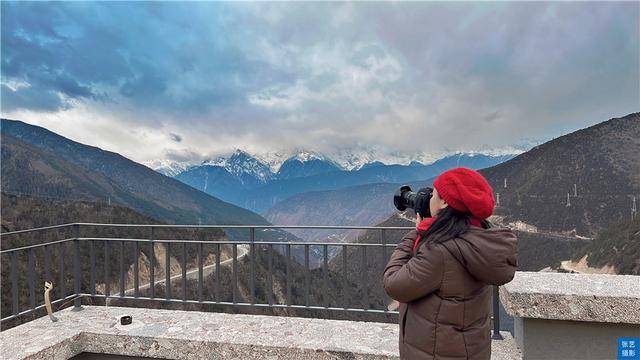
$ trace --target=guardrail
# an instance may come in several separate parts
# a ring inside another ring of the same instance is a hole
[[[335,226],[221,225],[120,224],[80,223],[65,224],[10,232],[0,233],[0,238],[4,240],[9,236],[59,229],[72,230],[73,236],[43,243],[1,250],[0,256],[8,256],[10,261],[10,278],[12,298],[11,315],[0,318],[0,322],[16,319],[44,308],[44,303],[36,303],[36,251],[42,251],[44,280],[56,284],[58,298],[52,304],[74,301],[74,309],[81,309],[82,298],[146,300],[167,302],[220,305],[261,308],[283,308],[395,314],[399,312],[385,308],[353,307],[348,306],[348,300],[346,276],[342,276],[344,282],[342,288],[343,307],[330,306],[323,295],[323,304],[310,304],[310,247],[322,248],[322,290],[325,295],[329,286],[329,247],[337,247],[342,251],[341,270],[347,269],[347,249],[352,248],[359,249],[362,269],[367,267],[367,250],[380,249],[385,264],[396,243],[387,244],[386,234],[388,230],[412,230],[412,227]],[[256,231],[267,229],[369,230],[380,233],[381,243],[306,242],[297,241],[268,241],[256,240]],[[183,229],[248,229],[248,240],[197,240],[157,239],[153,232],[160,228]],[[304,303],[292,303],[292,247],[303,248],[305,273],[304,280]],[[149,238],[95,237],[80,237],[80,227],[111,228],[145,228],[149,230]],[[273,288],[273,259],[275,246],[283,250],[286,261],[285,303],[275,303]],[[267,303],[256,302],[255,285],[256,250],[268,249]],[[238,260],[245,256],[250,257],[249,302],[238,301]],[[219,294],[221,264],[231,262],[232,283],[232,301],[221,301]],[[21,311],[19,299],[18,258],[21,253],[26,255],[26,286],[28,290],[28,308]],[[110,287],[110,252],[113,247],[119,250],[118,292],[112,295]],[[102,244],[104,263],[104,290],[99,293],[96,289],[96,244]],[[65,288],[65,267],[67,243],[72,243],[73,291],[70,295]],[[126,289],[125,244],[133,244],[133,287]],[[149,282],[140,285],[139,259],[143,247],[149,247]],[[165,245],[164,279],[156,279],[155,273],[156,265],[155,246],[159,243]],[[182,250],[180,262],[181,274],[171,275],[171,247],[179,245]],[[205,298],[203,294],[205,270],[214,275],[214,298]],[[197,268],[187,269],[187,244],[194,244],[197,248]],[[197,280],[197,299],[187,299],[187,280],[193,274]],[[203,245],[214,246],[215,264],[205,265]],[[81,261],[89,264],[89,285],[87,290],[82,285]],[[499,316],[493,316],[493,339],[501,339]],[[53,280],[51,271],[55,265],[51,261],[53,247],[57,248],[57,261],[58,279]],[[499,314],[498,286],[493,286],[493,314]],[[229,246],[232,252],[230,259],[221,260],[221,246]],[[155,288],[159,284],[165,284],[165,297],[156,297]],[[171,284],[180,281],[182,293],[174,297]],[[81,252],[81,244],[88,244],[88,260]],[[363,285],[363,304],[367,304],[368,289]],[[141,296],[141,289],[148,289],[148,296]],[[366,285],[366,271],[364,280]]]

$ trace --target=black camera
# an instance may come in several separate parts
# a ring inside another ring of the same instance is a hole
[[[431,217],[430,208],[429,203],[433,193],[433,189],[429,187],[420,188],[417,193],[412,191],[408,185],[403,185],[394,193],[394,205],[399,211],[403,211],[410,207],[423,218]]]

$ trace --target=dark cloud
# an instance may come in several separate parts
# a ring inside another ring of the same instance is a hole
[[[161,109],[178,114],[182,113],[201,114],[216,106],[243,102],[246,89],[265,80],[257,74],[262,71],[260,62],[249,60],[232,46],[234,39],[229,30],[211,20],[204,14],[195,18],[191,10],[198,12],[199,4],[189,7],[159,4],[152,6],[128,3],[60,4],[40,4],[2,3],[3,79],[20,79],[29,83],[46,83],[69,97],[88,96],[93,93],[92,87],[112,88],[111,101],[118,102],[120,95],[142,112],[146,109]],[[215,11],[218,5],[205,6],[208,13]],[[56,74],[65,74],[57,83],[51,77]],[[150,18],[150,13],[158,15],[157,19]]]
[[[73,109],[82,104],[84,111],[125,122],[130,128],[165,129],[164,135],[195,154],[209,152],[211,147],[249,147],[266,150],[283,146],[311,148],[322,151],[359,144],[374,145],[405,152],[510,145],[526,137],[546,137],[638,110],[640,100],[638,31],[640,12],[639,3],[513,2],[448,3],[398,2],[364,3],[186,3],[150,2],[50,3],[2,2],[2,111],[52,112]],[[121,150],[116,143],[113,149],[135,153],[135,148]],[[423,141],[406,141],[418,134]]]
[[[176,142],[180,142],[182,141],[182,137],[180,135],[173,133],[169,133],[170,139]]]
[[[32,86],[26,87],[21,87],[14,90],[10,88],[6,85],[2,83],[1,88],[1,102],[2,110],[7,112],[23,108],[31,109],[36,111],[49,112],[54,112],[59,110],[68,108],[70,106],[63,101],[57,93],[49,89],[37,88]]]

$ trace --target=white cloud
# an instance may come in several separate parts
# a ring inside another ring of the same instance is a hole
[[[30,56],[31,47],[10,48],[7,53],[22,61],[14,68],[3,67],[2,83],[14,91],[30,84],[18,75],[36,74],[45,66],[65,70],[82,86],[90,86],[96,97],[63,98],[70,107],[51,114],[19,109],[2,112],[3,116],[41,125],[70,138],[118,152],[140,162],[162,157],[198,160],[237,148],[260,153],[286,148],[305,148],[332,154],[357,145],[383,157],[383,153],[425,151],[435,154],[443,151],[509,147],[525,138],[549,137],[639,110],[639,41],[637,35],[640,5],[633,3],[391,3],[192,3],[185,7],[163,2],[153,7],[130,5],[131,11],[120,12],[107,3],[85,7],[109,15],[103,22],[94,24],[88,16],[70,16],[77,30],[67,47],[46,47],[39,57]],[[3,30],[48,21],[44,10],[21,24],[14,15]],[[121,27],[132,22],[131,10],[136,16],[136,33]],[[65,50],[71,47],[90,60],[80,61]],[[74,12],[75,8],[61,4],[55,13]],[[94,49],[97,41],[117,52]],[[183,141],[172,141],[172,134],[178,134]]]

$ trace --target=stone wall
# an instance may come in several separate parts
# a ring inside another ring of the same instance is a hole
[[[612,359],[617,357],[617,339],[624,337],[640,337],[640,277],[625,275],[579,274],[538,272],[517,272],[513,280],[501,288],[500,299],[506,311],[514,317],[514,334],[516,343],[521,351],[524,359]]]

